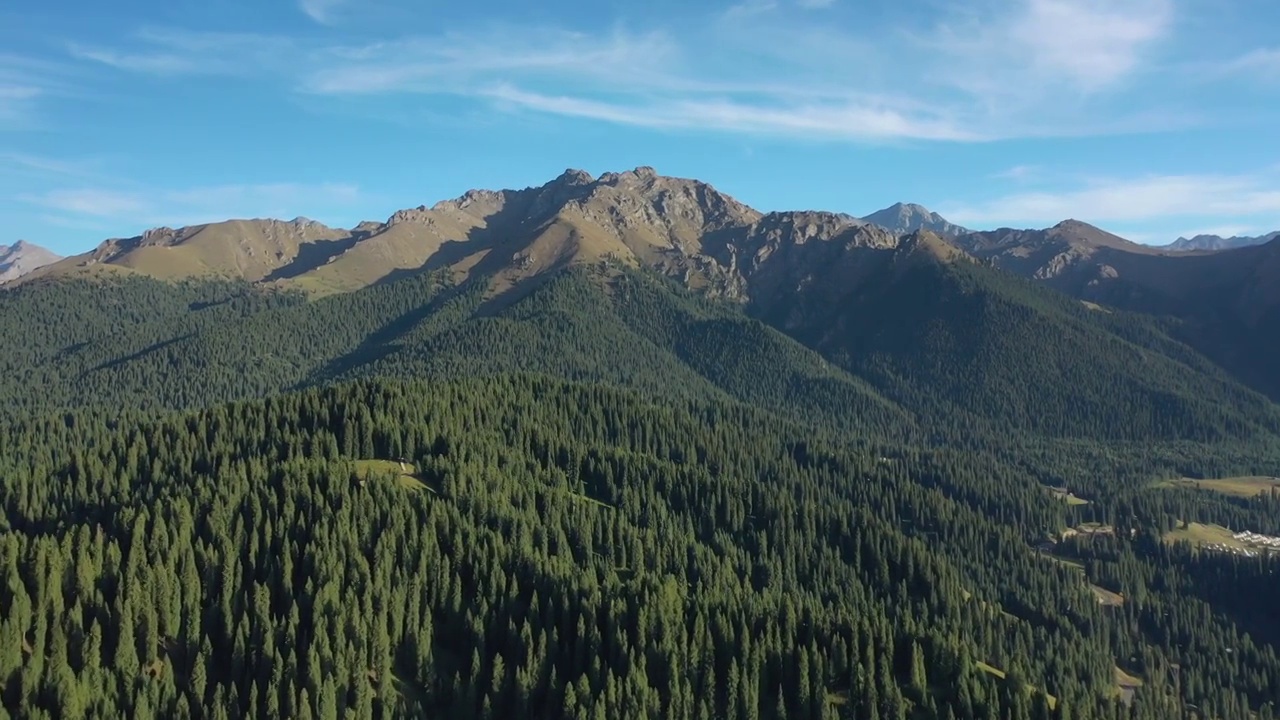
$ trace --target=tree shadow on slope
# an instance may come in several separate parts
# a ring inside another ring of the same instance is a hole
[[[262,280],[268,282],[293,278],[316,269],[340,256],[360,242],[373,235],[365,231],[355,231],[346,237],[333,240],[320,240],[300,245],[298,255],[287,264],[275,270]]]
[[[528,231],[542,225],[546,220],[528,217],[533,198],[532,193],[528,190],[511,193],[508,201],[497,211],[483,217],[484,225],[468,231],[464,240],[447,240],[419,267],[393,270],[378,280],[375,285],[391,284],[412,276],[449,269],[478,253],[487,253],[468,273],[468,278],[476,278],[495,273],[505,266],[499,255],[495,255],[493,251],[518,239],[528,239]],[[512,254],[516,253],[519,249],[513,249]]]

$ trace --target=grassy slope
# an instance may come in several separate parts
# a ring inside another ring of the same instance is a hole
[[[1162,482],[1157,486],[1165,488],[1190,488],[1211,491],[1234,497],[1247,498],[1280,491],[1280,479],[1270,476],[1244,476],[1240,477],[1206,479],[1184,478]]]

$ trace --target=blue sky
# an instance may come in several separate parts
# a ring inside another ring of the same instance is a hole
[[[0,244],[23,238],[65,253],[85,251],[106,237],[231,217],[309,217],[342,227],[457,195],[472,187],[523,187],[548,181],[569,166],[597,173],[649,164],[665,174],[700,178],[762,210],[813,208],[865,214],[899,200],[919,202],[969,227],[1043,227],[1073,216],[1139,241],[1161,243],[1195,232],[1260,233],[1280,226],[1280,3],[1256,0],[755,0],[703,3],[594,1],[450,3],[397,0],[9,0],[0,10]]]

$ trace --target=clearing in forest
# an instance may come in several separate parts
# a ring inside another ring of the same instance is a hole
[[[1114,675],[1116,686],[1117,694],[1125,704],[1130,704],[1137,688],[1142,687],[1144,683],[1142,679],[1127,673],[1118,667],[1114,667]]]
[[[1094,522],[1090,522],[1081,524],[1073,528],[1069,528],[1062,531],[1061,535],[1063,539],[1077,535],[1111,535],[1115,533],[1114,527],[1110,525]]]
[[[1271,492],[1280,492],[1280,478],[1269,476],[1241,476],[1237,477],[1210,479],[1203,479],[1183,478],[1161,482],[1156,486],[1163,488],[1189,488],[1207,490],[1235,497],[1252,497]]]
[[[978,670],[989,674],[1002,681],[1006,680],[1007,672],[983,662],[977,662],[975,665]],[[1046,698],[1050,709],[1056,709],[1057,700],[1055,696],[1045,693]],[[1031,686],[1026,686],[1029,693],[1035,692],[1038,690]]]
[[[1065,502],[1068,506],[1077,506],[1090,504],[1089,500],[1080,497],[1072,493],[1069,489],[1060,487],[1049,487],[1049,492],[1054,498]]]
[[[355,464],[357,473],[363,480],[379,476],[395,476],[398,482],[402,487],[415,491],[425,490],[439,495],[439,489],[424,481],[418,474],[417,468],[412,464],[388,460],[356,460]]]
[[[1102,606],[1115,607],[1123,606],[1125,601],[1124,596],[1090,583],[1089,587]]]
[[[1247,546],[1242,542],[1234,537],[1233,533],[1228,529],[1218,525],[1209,525],[1193,522],[1177,528],[1165,534],[1164,540],[1169,543],[1181,541],[1187,541],[1196,546],[1212,546],[1217,545],[1232,549],[1244,550]]]

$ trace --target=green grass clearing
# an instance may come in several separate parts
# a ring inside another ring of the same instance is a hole
[[[1117,666],[1114,669],[1114,673],[1116,684],[1121,687],[1141,687],[1145,684],[1141,678],[1129,674]]]
[[[1091,504],[1089,500],[1078,496],[1064,488],[1049,488],[1050,494],[1056,499],[1064,502],[1069,506],[1078,506]]]
[[[1229,548],[1242,550],[1248,548],[1245,544],[1235,538],[1229,529],[1216,525],[1209,525],[1192,522],[1185,527],[1180,527],[1165,534],[1164,540],[1169,543],[1181,541],[1186,541],[1196,546],[1213,545],[1221,545]]]
[[[439,494],[439,489],[424,481],[417,473],[417,468],[410,464],[387,460],[356,460],[355,465],[357,473],[366,482],[370,477],[385,476],[395,476],[400,486],[413,491],[428,491],[434,494]]]
[[[1280,492],[1280,479],[1269,476],[1242,476],[1238,477],[1209,479],[1200,480],[1189,478],[1185,478],[1163,481],[1156,485],[1161,488],[1187,488],[1211,491],[1234,497],[1253,497],[1271,492]]]
[[[1115,693],[1124,703],[1129,704],[1132,702],[1136,689],[1143,686],[1143,682],[1141,678],[1129,674],[1118,667],[1114,667]]]
[[[1007,675],[1005,671],[981,661],[976,663],[977,669],[993,676],[1002,681],[1006,679]],[[1056,705],[1057,701],[1055,696],[1045,693],[1050,709],[1056,709]],[[1029,693],[1035,692],[1037,689],[1029,685],[1027,689]]]
[[[1088,586],[1102,606],[1115,607],[1123,606],[1125,602],[1124,596],[1101,587],[1091,584]]]

